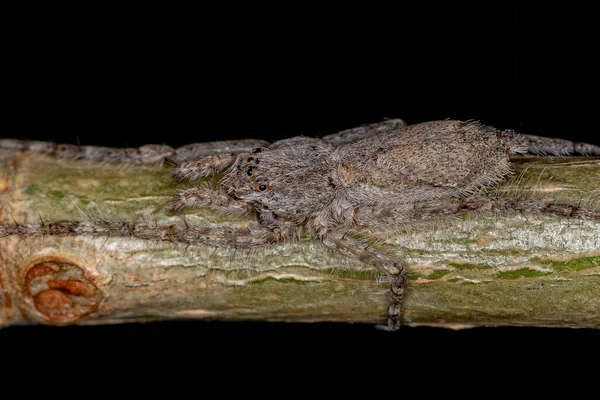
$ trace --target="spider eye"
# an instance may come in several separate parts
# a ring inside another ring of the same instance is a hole
[[[267,187],[266,185],[260,185],[258,189],[261,191],[265,191]]]
[[[249,169],[248,167],[247,174],[248,176],[252,176],[253,174],[254,167],[250,167]]]

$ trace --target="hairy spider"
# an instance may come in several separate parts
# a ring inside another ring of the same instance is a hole
[[[235,232],[206,227],[185,227],[151,228],[147,224],[99,222],[60,222],[47,225],[0,225],[0,237],[13,234],[26,235],[52,234],[57,235],[99,234],[113,236],[132,236],[192,244],[207,243],[243,248],[268,245],[291,240],[301,235],[309,235],[327,247],[374,267],[390,280],[391,292],[387,326],[392,331],[400,326],[401,305],[406,286],[406,274],[402,264],[376,248],[357,239],[355,234],[376,230],[387,223],[402,224],[456,214],[468,210],[503,210],[539,211],[573,215],[573,210],[550,207],[543,200],[502,198],[486,195],[485,189],[504,179],[511,169],[509,155],[521,153],[563,155],[575,154],[600,155],[600,147],[563,140],[516,134],[512,131],[503,131],[477,123],[448,120],[429,122],[406,126],[402,120],[389,121],[348,130],[321,138],[295,137],[270,144],[260,141],[245,141],[190,145],[177,149],[166,146],[145,146],[139,149],[114,149],[74,146],[61,146],[49,143],[0,140],[0,147],[30,149],[60,156],[101,161],[149,163],[173,160],[178,164],[171,174],[175,180],[189,182],[189,187],[177,191],[171,209],[177,211],[198,207],[211,207],[226,211],[256,213],[257,225]],[[204,184],[201,180],[222,173],[217,188]]]

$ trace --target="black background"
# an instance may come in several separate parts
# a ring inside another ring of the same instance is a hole
[[[7,37],[3,64],[10,72],[4,74],[3,136],[120,147],[162,142],[173,147],[199,141],[247,138],[274,140],[301,134],[318,136],[387,118],[403,118],[409,123],[448,118],[477,120],[497,127],[600,144],[597,129],[598,64],[595,60],[594,25],[590,10],[560,8],[528,9],[507,4],[502,6],[468,7],[381,8],[374,10],[343,8],[332,10],[302,8],[287,10],[233,7],[227,10],[142,8],[130,10],[31,10],[10,16],[15,24]],[[155,343],[169,344],[173,337],[188,344],[201,337],[218,348],[233,343],[242,347],[270,340],[334,343],[341,348],[362,343],[374,352],[384,352],[381,347],[401,345],[406,352],[431,344],[431,348],[465,346],[476,351],[535,341],[538,349],[554,348],[553,352],[569,352],[559,344],[597,343],[600,333],[590,330],[523,328],[489,328],[458,331],[429,328],[407,328],[395,333],[385,333],[364,325],[194,322],[189,321],[98,327],[13,327],[0,331],[1,340],[43,338],[106,338],[125,335],[152,337]]]

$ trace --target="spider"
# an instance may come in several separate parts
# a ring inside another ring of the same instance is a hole
[[[258,223],[245,229],[225,230],[217,228],[180,226],[154,229],[145,224],[100,222],[61,222],[38,226],[30,225],[0,226],[0,237],[12,234],[27,235],[43,234],[64,235],[96,234],[166,240],[190,244],[204,243],[242,248],[270,245],[294,240],[303,235],[313,237],[326,247],[376,268],[390,283],[390,302],[386,327],[392,331],[401,326],[401,307],[406,288],[406,273],[402,263],[357,237],[364,232],[376,233],[385,224],[402,225],[456,214],[471,210],[511,210],[574,213],[571,209],[550,208],[544,200],[500,198],[488,194],[485,190],[503,180],[511,170],[510,155],[522,153],[564,155],[574,154],[600,155],[600,147],[563,140],[516,134],[512,131],[503,131],[479,123],[448,120],[427,122],[408,126],[401,120],[396,119],[344,131],[321,138],[300,136],[269,143],[260,141],[221,142],[185,146],[176,150],[166,146],[149,145],[138,149],[113,149],[73,146],[60,146],[48,143],[0,140],[0,147],[24,148],[61,156],[113,162],[153,163],[171,160],[177,164],[172,173],[174,180],[190,184],[176,193],[171,207],[174,212],[201,207],[211,207],[227,212],[255,213]],[[204,181],[216,175],[221,176],[215,188]]]
[[[407,126],[400,120],[393,120],[328,136],[321,139],[301,136],[283,140],[239,154],[220,154],[179,165],[172,173],[176,180],[189,182],[193,185],[177,193],[172,208],[176,211],[202,206],[208,206],[225,210],[256,213],[265,244],[274,244],[307,234],[320,241],[323,245],[375,267],[390,279],[391,295],[387,328],[395,331],[400,325],[400,311],[406,285],[406,274],[403,265],[375,248],[360,241],[351,234],[370,230],[384,223],[387,215],[394,215],[394,222],[407,222],[425,217],[414,211],[444,199],[454,199],[459,207],[466,207],[459,199],[470,198],[470,208],[481,199],[472,195],[502,180],[511,169],[509,155],[529,151],[536,154],[600,154],[600,147],[559,140],[516,134],[511,131],[501,131],[478,123],[447,120],[430,122]],[[218,173],[224,173],[217,189],[192,183]],[[237,246],[245,245],[244,236],[236,236]],[[245,239],[254,245],[257,231]],[[506,200],[496,207],[506,206]],[[530,204],[525,208],[536,208]]]

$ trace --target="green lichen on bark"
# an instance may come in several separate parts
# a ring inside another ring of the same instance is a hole
[[[321,245],[305,237],[297,243],[271,246],[253,252],[193,246],[188,247],[127,238],[49,237],[41,238],[0,238],[0,325],[51,322],[36,310],[29,295],[22,288],[23,275],[34,260],[56,257],[70,260],[87,271],[103,294],[100,308],[74,323],[114,323],[137,320],[191,318],[384,323],[389,293],[387,284],[377,282],[377,271],[325,250]],[[449,326],[516,325],[600,327],[600,222],[552,216],[509,213],[498,215],[476,215],[423,228],[385,232],[384,247],[408,266],[409,284],[403,311],[404,324]],[[3,223],[40,221],[84,220],[90,216],[138,221],[151,214],[160,223],[176,222],[178,218],[168,214],[168,201],[176,189],[169,177],[169,166],[127,166],[60,160],[40,155],[0,150],[0,219]],[[600,159],[594,158],[552,157],[515,157],[516,176],[497,188],[497,194],[550,199],[577,207],[599,208]],[[231,217],[203,208],[185,217],[200,223],[237,227],[252,223],[252,216]]]

